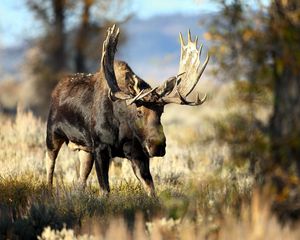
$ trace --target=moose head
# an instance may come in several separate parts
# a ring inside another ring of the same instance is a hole
[[[145,151],[150,157],[157,156],[163,156],[165,152],[166,141],[160,119],[166,104],[174,103],[183,105],[194,106],[200,105],[204,103],[206,99],[206,95],[202,98],[197,95],[196,99],[192,101],[187,98],[193,91],[197,84],[209,61],[208,54],[203,64],[201,64],[200,60],[202,45],[198,48],[198,40],[197,36],[193,42],[190,31],[188,31],[188,38],[186,44],[180,32],[181,53],[178,74],[164,81],[162,85],[152,88],[137,76],[134,73],[128,66],[127,77],[134,82],[134,92],[129,94],[122,91],[118,85],[114,67],[114,58],[118,41],[119,29],[114,26],[108,29],[107,37],[103,44],[103,49],[101,63],[102,74],[106,80],[109,87],[109,96],[111,100],[118,103],[123,102],[123,108],[127,107],[131,119],[129,123],[131,130],[139,141]],[[144,84],[143,88],[138,87]],[[125,116],[118,116],[121,118]]]

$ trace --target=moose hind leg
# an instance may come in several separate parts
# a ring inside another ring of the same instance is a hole
[[[53,182],[53,177],[56,159],[59,151],[64,141],[64,140],[61,139],[54,136],[51,136],[51,134],[47,134],[47,140],[46,138],[47,148],[46,155],[45,159],[47,176],[47,184],[50,186],[52,186]]]
[[[131,162],[133,170],[136,176],[142,184],[144,188],[148,195],[152,197],[156,197],[155,189],[152,177],[150,172],[149,165],[149,158],[144,158],[142,159],[131,159]]]
[[[79,181],[82,189],[84,189],[86,187],[87,179],[92,169],[93,163],[94,162],[93,159],[92,155],[90,152],[86,152],[86,151],[81,150],[79,151],[80,169],[80,174]]]
[[[104,148],[98,147],[95,149],[94,156],[95,166],[98,180],[100,187],[101,191],[106,195],[110,192],[109,181],[108,173],[109,171],[110,156],[108,148]]]

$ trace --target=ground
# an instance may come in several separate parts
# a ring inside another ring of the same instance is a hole
[[[151,159],[151,168],[158,195],[157,199],[148,197],[135,177],[127,159],[115,159],[110,166],[111,193],[109,197],[99,195],[99,189],[94,170],[89,178],[86,191],[82,192],[76,185],[79,172],[78,155],[64,146],[58,157],[55,172],[54,189],[49,189],[45,184],[45,168],[44,164],[45,148],[45,122],[19,107],[16,118],[1,116],[0,137],[1,146],[0,159],[0,239],[28,238],[51,239],[299,239],[300,233],[295,226],[286,225],[282,226],[270,210],[270,200],[265,192],[255,191],[253,178],[249,170],[249,163],[237,164],[232,159],[232,149],[225,141],[219,141],[215,123],[232,113],[241,110],[241,106],[227,105],[225,100],[232,96],[233,84],[204,83],[209,97],[204,105],[197,107],[191,107],[171,105],[167,106],[162,120],[167,140],[166,157]],[[267,121],[268,109],[259,109],[262,121]]]

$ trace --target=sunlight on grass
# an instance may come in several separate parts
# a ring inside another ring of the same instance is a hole
[[[115,159],[110,168],[111,193],[109,197],[100,195],[94,170],[89,178],[87,189],[82,193],[76,184],[79,173],[79,162],[77,154],[63,146],[58,158],[55,173],[54,187],[50,190],[45,184],[45,169],[44,165],[45,147],[45,123],[20,108],[15,119],[1,117],[0,134],[1,143],[0,160],[0,238],[27,238],[52,239],[297,239],[300,234],[296,226],[282,225],[271,213],[271,205],[267,195],[252,191],[254,182],[253,176],[248,171],[249,165],[246,161],[238,165],[233,161],[234,153],[229,144],[216,138],[218,129],[215,124],[238,110],[235,105],[226,105],[225,99],[229,98],[233,88],[230,84],[221,86],[207,85],[208,90],[213,88],[216,95],[200,108],[168,106],[162,120],[167,140],[167,152],[165,157],[151,159],[151,170],[156,186],[157,198],[149,198],[134,175],[129,161],[125,159]]]

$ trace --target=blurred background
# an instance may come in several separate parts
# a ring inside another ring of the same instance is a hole
[[[198,35],[204,46],[204,53],[210,52],[211,60],[198,89],[203,92],[209,90],[208,104],[202,108],[206,117],[197,118],[178,116],[178,108],[170,109],[169,122],[177,122],[194,121],[195,127],[201,121],[203,127],[210,122],[211,134],[205,134],[205,128],[201,128],[202,139],[197,143],[201,145],[213,139],[221,146],[225,143],[230,152],[230,161],[238,165],[247,164],[250,173],[254,175],[258,184],[266,183],[271,184],[280,204],[286,204],[285,211],[294,201],[299,204],[300,148],[300,0],[253,0],[249,1],[233,0],[189,0],[183,1],[177,0],[167,1],[153,0],[149,1],[129,0],[24,0],[18,1],[2,0],[0,8],[0,111],[4,114],[13,116],[16,112],[17,104],[20,103],[36,115],[45,118],[48,108],[50,93],[60,77],[64,74],[79,72],[95,72],[99,67],[102,43],[107,27],[115,23],[121,28],[121,37],[117,58],[127,61],[137,74],[154,85],[177,73],[180,51],[178,36],[179,31],[186,33],[189,28],[194,35]],[[218,148],[214,153],[217,157],[209,159],[217,164],[222,162]],[[184,108],[190,117],[201,108]],[[296,209],[294,204],[291,211],[300,213],[299,205]]]
[[[115,23],[121,28],[121,39],[119,46],[117,58],[127,61],[137,74],[146,79],[157,83],[177,73],[180,51],[178,36],[179,31],[187,32],[189,27],[194,34],[199,35],[207,50],[207,45],[203,39],[203,33],[208,30],[208,26],[200,22],[211,18],[213,12],[217,10],[216,4],[205,1],[198,2],[191,0],[183,2],[178,0],[174,1],[104,0],[53,0],[48,1],[30,0],[12,1],[6,0],[1,3],[0,14],[0,34],[1,98],[0,105],[5,112],[15,112],[17,102],[21,101],[38,115],[45,116],[47,112],[47,108],[50,93],[61,75],[68,73],[81,72],[94,72],[98,70],[101,54],[102,43],[107,27]]]

